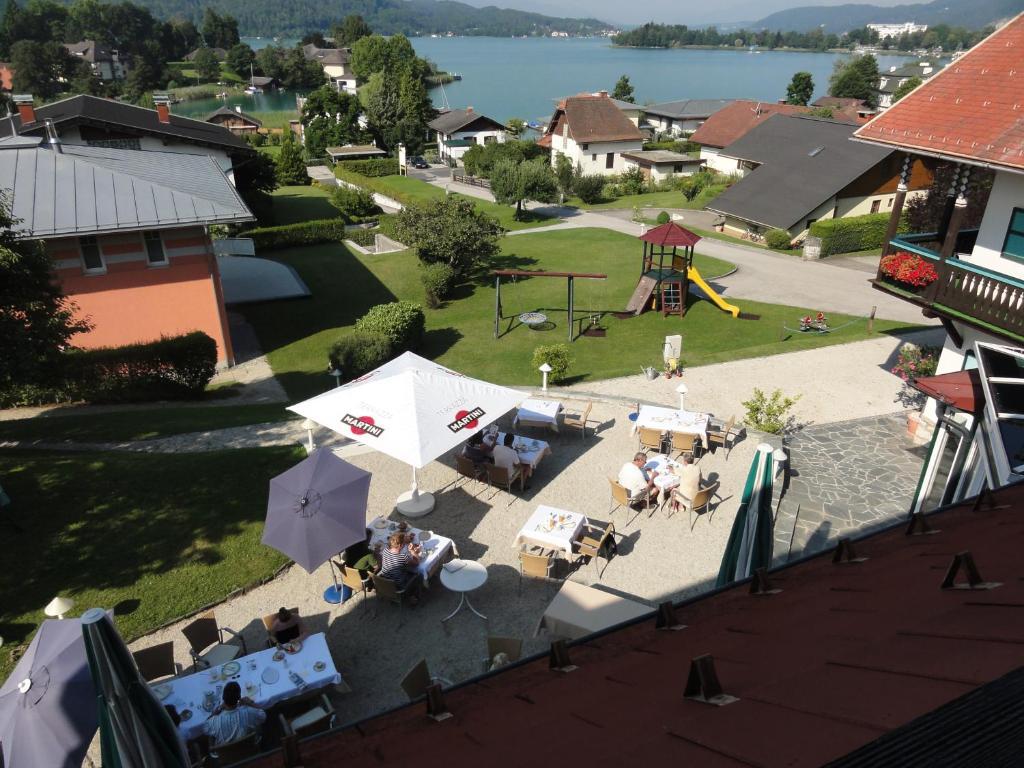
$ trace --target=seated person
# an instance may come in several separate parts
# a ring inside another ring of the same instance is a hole
[[[399,590],[404,589],[416,575],[418,565],[422,556],[422,550],[419,545],[407,543],[407,536],[411,537],[411,534],[396,532],[389,537],[387,546],[383,548],[380,553],[381,568],[379,575],[396,583]]]
[[[654,483],[654,479],[657,475],[656,471],[649,471],[643,468],[647,462],[647,455],[643,452],[637,452],[632,461],[624,464],[619,473],[618,478],[619,484],[625,487],[630,495],[631,503],[641,502],[648,498],[652,501],[656,501],[658,494],[658,490]]]
[[[223,703],[214,710],[204,725],[204,733],[209,739],[211,746],[233,742],[260,731],[266,719],[266,711],[250,699],[241,697],[241,689],[238,683],[233,681],[226,684],[223,691]]]
[[[354,544],[345,549],[342,556],[342,560],[346,565],[359,571],[361,575],[365,580],[370,572],[375,573],[380,569],[379,558],[380,543],[371,547],[373,531],[367,527],[365,539]]]
[[[480,464],[486,462],[495,463],[492,455],[493,447],[485,443],[482,432],[477,432],[469,438],[461,453],[464,457],[470,459],[475,464]]]
[[[504,436],[503,442],[495,445],[492,452],[492,456],[495,466],[501,467],[505,469],[509,472],[509,476],[513,478],[517,465],[523,475],[524,483],[528,478],[530,469],[529,465],[521,462],[519,456],[512,447],[515,440],[515,435],[509,433]]]
[[[679,462],[681,466],[678,471],[680,482],[677,488],[678,494],[684,498],[692,501],[700,490],[703,478],[700,470],[694,462],[692,455],[684,453],[681,457]]]
[[[301,622],[298,613],[294,614],[285,607],[281,607],[279,610],[272,623],[270,632],[272,636],[277,643],[285,643],[299,638],[302,634]]]

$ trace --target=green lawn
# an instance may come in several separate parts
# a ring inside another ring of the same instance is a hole
[[[340,211],[330,204],[328,192],[322,187],[312,186],[287,186],[278,188],[273,194],[273,217],[276,225],[290,224],[315,219],[335,218],[341,216]]]
[[[663,191],[661,192],[652,192],[635,195],[623,196],[616,199],[594,204],[586,204],[576,197],[569,198],[565,204],[589,210],[616,209],[630,209],[634,207],[667,208],[673,208],[677,209],[694,207],[680,191]]]
[[[313,292],[312,298],[291,304],[285,313],[280,304],[252,305],[241,309],[255,328],[275,372],[293,400],[323,392],[330,385],[324,376],[328,348],[372,305],[398,299],[423,300],[416,259],[412,252],[375,256],[356,256],[339,244],[277,251],[274,256],[294,266]],[[863,323],[831,335],[795,336],[781,342],[783,325],[795,328],[799,317],[819,308],[778,306],[732,298],[742,311],[759,319],[736,319],[694,295],[685,320],[649,312],[636,318],[619,320],[606,313],[602,321],[608,330],[606,338],[578,338],[572,345],[572,376],[577,380],[591,380],[635,373],[641,365],[660,364],[663,338],[668,333],[683,332],[686,365],[698,365],[859,340],[868,336]],[[420,354],[467,374],[504,384],[535,385],[538,377],[530,361],[535,345],[566,342],[566,283],[560,278],[531,278],[503,286],[502,338],[493,340],[494,288],[490,277],[460,286],[444,307],[426,311],[427,335]],[[639,268],[640,252],[636,238],[605,230],[581,229],[521,235],[503,240],[503,253],[494,267],[608,273],[607,281],[578,280],[576,286],[576,318],[624,309],[634,289]],[[507,330],[516,315],[529,310],[542,310],[556,326],[549,331],[532,331],[522,326]],[[729,271],[731,264],[697,255],[696,266],[708,278]],[[875,322],[879,332],[899,327],[896,323]],[[830,312],[832,322],[838,326],[850,318]]]
[[[257,150],[276,160],[280,154],[281,149],[281,145],[268,145],[259,146]]]
[[[77,442],[113,442],[152,439],[187,433],[285,420],[296,417],[282,404],[256,404],[195,407],[176,406],[97,413],[50,411],[32,418],[0,422],[0,439],[53,442],[66,440]]]
[[[246,112],[251,116],[261,121],[263,130],[281,129],[288,130],[290,120],[298,119],[299,116],[297,110],[279,110],[275,111],[258,111]]]
[[[137,637],[177,617],[272,575],[286,557],[260,543],[267,504],[267,480],[303,458],[301,448],[271,448],[194,454],[70,453],[34,451],[0,451],[0,475],[13,503],[0,516],[4,542],[4,566],[0,571],[0,633],[6,641],[0,660],[0,679],[5,679],[12,666],[10,650],[28,640],[43,617],[42,608],[57,594],[75,599],[74,616],[96,606],[118,611],[118,626],[127,639]]]

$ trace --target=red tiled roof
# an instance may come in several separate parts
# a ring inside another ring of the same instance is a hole
[[[858,138],[948,158],[980,162],[1024,172],[1024,14],[1021,14],[925,82],[898,102],[862,127],[854,134]]]
[[[643,135],[638,129],[607,95],[583,94],[566,98],[560,102],[549,123],[549,133],[560,129],[559,120],[563,115],[568,125],[569,136],[577,143],[583,143],[609,141],[643,141]]]
[[[547,658],[532,659],[444,692],[444,700],[453,717],[438,723],[427,718],[421,701],[300,744],[302,764],[309,768],[345,765],[521,765],[534,756],[538,764],[748,766],[802,768],[832,761],[1020,667],[1024,632],[1024,579],[1019,578],[1024,484],[998,490],[975,510],[969,502],[927,518],[936,535],[906,536],[902,525],[861,539],[855,549],[862,562],[833,564],[830,551],[772,573],[776,595],[752,596],[746,583],[677,606],[677,620],[688,626],[680,631],[656,631],[653,617],[569,645],[574,672],[551,671]],[[720,708],[683,697],[691,659],[711,653],[723,691],[739,700]],[[1002,584],[991,592],[939,588],[954,553],[970,551],[984,579]],[[249,768],[277,768],[282,757],[273,754],[251,764]],[[874,764],[916,765],[911,757],[902,762]]]
[[[961,411],[974,414],[980,413],[985,401],[984,391],[977,368],[932,376],[917,378],[910,381],[910,386],[928,396],[936,399]]]
[[[671,220],[650,230],[640,236],[640,240],[663,246],[683,246],[692,247],[702,238]]]
[[[549,149],[551,148],[552,138],[552,134],[546,132],[541,138],[536,141],[537,146]]]
[[[711,115],[691,136],[690,140],[703,145],[722,148],[729,145],[774,114],[804,114],[810,112],[810,108],[802,106],[745,100],[738,100]]]

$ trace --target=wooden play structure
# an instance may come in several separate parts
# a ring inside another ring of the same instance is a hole
[[[567,313],[568,339],[571,343],[575,339],[574,326],[574,280],[578,278],[602,280],[607,278],[606,274],[596,273],[561,272],[545,271],[508,270],[496,270],[491,273],[495,276],[495,294],[496,298],[494,324],[494,339],[500,338],[500,322],[502,318],[501,287],[501,277],[510,277],[514,279],[521,277],[555,277],[567,279],[567,300],[568,304]],[[531,312],[526,314],[547,318],[539,313]]]
[[[693,265],[693,249],[701,237],[674,222],[670,221],[646,232],[640,236],[643,246],[641,275],[635,290],[625,311],[637,315],[649,309],[660,309],[664,315],[675,314],[681,317],[685,316],[687,296],[690,282],[695,283],[714,304],[735,317],[739,317],[739,308],[723,300],[705,281]]]

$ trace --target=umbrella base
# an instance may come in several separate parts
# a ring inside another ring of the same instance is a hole
[[[418,493],[415,498],[411,490],[399,496],[396,504],[396,508],[398,512],[407,517],[415,518],[424,516],[428,514],[434,509],[435,503],[434,495],[430,493]]]
[[[342,597],[340,588],[332,585],[333,586],[328,587],[323,594],[323,598],[327,603],[334,604],[340,604],[342,601]]]

